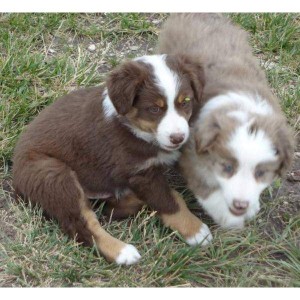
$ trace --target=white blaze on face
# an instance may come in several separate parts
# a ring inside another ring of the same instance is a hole
[[[238,127],[232,136],[228,144],[228,148],[236,159],[238,163],[237,172],[230,178],[224,178],[218,175],[218,179],[226,202],[230,208],[233,204],[233,200],[245,201],[249,202],[249,211],[256,212],[259,210],[259,198],[260,194],[268,185],[268,183],[261,182],[257,182],[254,175],[256,166],[261,163],[276,160],[276,153],[271,141],[264,131],[261,129],[254,133],[249,133],[249,128],[251,125],[251,120],[248,123]]]
[[[169,68],[166,63],[166,55],[154,55],[152,56],[145,56],[138,59],[152,65],[154,73],[155,78],[155,82],[157,86],[160,90],[162,94],[166,97],[167,103],[167,110],[165,115],[164,115],[157,128],[156,139],[157,141],[163,149],[170,150],[177,149],[183,144],[187,141],[189,134],[189,126],[187,120],[178,113],[175,107],[175,101],[179,90],[180,82],[178,75]],[[171,142],[170,137],[172,135],[181,135],[184,137],[183,141],[179,144],[175,145]]]

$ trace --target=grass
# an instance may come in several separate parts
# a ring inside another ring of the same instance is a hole
[[[62,234],[55,221],[45,220],[41,211],[21,204],[17,206],[11,199],[10,185],[11,179],[11,159],[13,148],[21,131],[42,109],[60,96],[76,88],[100,84],[108,71],[125,59],[148,53],[153,53],[160,26],[168,15],[162,14],[0,14],[0,142],[0,177],[1,181],[0,194],[0,286],[96,286],[100,287],[149,286],[161,287],[168,286],[244,286],[265,286],[300,287],[300,238],[299,195],[293,197],[287,193],[280,195],[276,192],[284,184],[279,182],[264,194],[261,213],[243,230],[238,232],[221,230],[196,206],[188,192],[183,193],[195,213],[201,213],[204,220],[211,227],[214,237],[213,244],[206,248],[188,247],[177,234],[163,227],[157,216],[145,208],[138,216],[119,222],[111,222],[101,216],[101,208],[97,212],[105,229],[117,237],[136,246],[142,255],[141,263],[130,267],[120,267],[106,262],[101,256],[95,255],[95,249],[82,247]],[[300,86],[299,82],[300,40],[300,14],[230,14],[232,20],[249,31],[255,55],[261,60],[262,67],[266,70],[271,86],[280,99],[282,108],[297,135],[300,130]],[[96,46],[95,52],[87,49],[92,43]]]

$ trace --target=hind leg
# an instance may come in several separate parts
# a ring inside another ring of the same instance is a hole
[[[96,215],[91,208],[89,203],[79,183],[75,177],[75,183],[81,195],[79,199],[80,207],[80,211],[82,216],[86,223],[86,225],[92,236],[100,252],[105,256],[108,261],[113,261],[118,264],[122,264],[129,265],[137,262],[141,257],[137,250],[134,246],[125,243],[113,237],[102,228],[98,220]]]
[[[14,186],[17,191],[34,203],[40,205],[47,215],[56,219],[64,232],[87,245],[92,245],[94,241],[102,256],[103,254],[108,261],[129,265],[136,262],[140,259],[140,255],[134,246],[125,243],[113,237],[102,228],[86,197],[74,171],[73,171],[64,163],[56,159],[40,154],[34,154],[21,165],[17,164],[14,168]]]

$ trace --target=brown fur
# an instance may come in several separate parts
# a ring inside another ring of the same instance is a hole
[[[232,132],[237,127],[238,123],[236,120],[227,117],[226,114],[231,107],[226,107],[226,109],[222,108],[215,111],[211,114],[210,118],[205,119],[200,126],[195,127],[193,136],[195,137],[196,149],[197,153],[201,154],[213,149],[217,148],[221,151],[227,151],[223,147],[229,139]],[[229,154],[225,155],[228,156]]]
[[[139,166],[165,152],[157,146],[136,137],[127,126],[137,127],[145,131],[152,130],[160,120],[151,116],[141,116],[140,105],[155,103],[161,97],[154,83],[151,69],[143,63],[127,62],[112,72],[106,83],[109,95],[118,112],[117,116],[106,118],[102,108],[104,87],[96,87],[84,89],[66,95],[42,111],[21,135],[14,152],[13,163],[13,183],[16,194],[42,207],[46,214],[56,219],[65,233],[88,245],[95,242],[100,252],[110,261],[114,261],[125,244],[109,235],[100,225],[87,198],[103,194],[110,196],[122,191],[131,190],[131,196],[125,194],[119,198],[121,205],[114,205],[120,216],[135,212],[144,202],[159,213],[171,214],[178,212],[180,208],[173,196],[164,175],[164,167],[163,163],[139,171]],[[201,80],[202,74],[187,75],[185,68],[181,73],[178,67],[184,65],[183,58],[169,57],[169,63],[174,65],[180,76],[185,77],[181,91],[187,90],[195,95],[195,101],[199,100],[200,92],[203,82],[193,83],[196,88],[193,93],[192,80]],[[194,72],[200,72],[197,64]],[[192,66],[186,65],[191,73]],[[191,107],[187,117],[191,115]],[[109,209],[114,208],[113,202]]]
[[[103,213],[108,216],[114,220],[115,219],[119,220],[122,219],[129,217],[127,216],[135,215],[141,209],[144,204],[143,202],[136,197],[133,193],[129,193],[124,196],[121,200],[119,199],[114,198],[106,202],[105,204]]]
[[[293,157],[294,140],[292,134],[292,130],[286,125],[286,121],[283,115],[278,114],[273,116],[272,118],[257,117],[253,125],[253,130],[257,130],[258,128],[262,129],[267,133],[275,147],[278,154],[278,161],[274,163],[279,167],[275,169],[275,173],[279,176],[283,177],[291,166]]]
[[[203,223],[201,222],[202,221],[190,212],[180,194],[173,190],[174,198],[179,208],[178,212],[171,214],[162,214],[161,217],[165,225],[169,227],[173,230],[176,230],[186,239],[190,238],[196,235],[199,231]]]

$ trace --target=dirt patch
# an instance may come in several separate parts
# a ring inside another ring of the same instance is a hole
[[[272,199],[265,200],[267,201],[275,201],[276,205],[270,211],[266,211],[265,216],[268,222],[265,231],[272,235],[273,235],[275,230],[279,234],[283,232],[286,226],[294,217],[299,216],[300,212],[300,179],[298,175],[300,172],[300,140],[297,144],[297,148],[294,157],[293,165],[290,171],[282,182],[279,188],[274,188]],[[298,234],[297,240],[300,240],[300,234]]]

